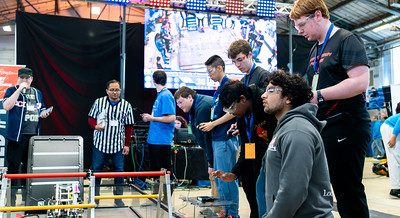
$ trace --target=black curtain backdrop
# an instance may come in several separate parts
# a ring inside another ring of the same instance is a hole
[[[16,16],[17,32],[17,64],[23,64],[34,70],[34,77],[33,86],[41,90],[47,107],[54,106],[54,110],[50,117],[44,120],[42,124],[42,135],[81,135],[84,139],[84,152],[85,168],[89,168],[91,163],[92,131],[87,123],[88,113],[95,99],[106,95],[106,82],[112,79],[120,80],[120,24],[116,22],[94,20],[18,12]],[[126,83],[125,98],[135,107],[143,108],[143,97],[144,29],[142,24],[128,24],[126,26],[127,43],[126,48]]]
[[[311,42],[301,36],[293,36],[292,40],[293,56],[293,72],[299,74],[304,75],[307,66],[309,54],[310,51],[315,42]],[[277,55],[278,69],[283,69],[287,71],[289,70],[288,66],[289,60],[289,35],[277,35],[277,48],[278,52]]]
[[[89,127],[87,123],[87,115],[95,99],[106,95],[106,82],[112,79],[120,80],[120,23],[116,22],[104,21],[67,17],[28,13],[17,11],[16,17],[17,31],[17,64],[23,64],[34,70],[34,77],[33,86],[41,90],[47,107],[54,106],[53,114],[42,122],[42,135],[81,135],[84,139],[84,153],[85,169],[89,168],[91,163],[92,135],[93,131]],[[143,83],[144,79],[143,71],[144,67],[144,25],[137,23],[133,24],[127,23],[126,38],[126,56],[125,99],[129,101],[133,107],[137,107],[146,112],[150,112],[156,95],[155,89],[144,89]],[[308,54],[313,44],[301,37],[293,37],[294,72],[304,73],[307,62]],[[288,56],[288,35],[277,35],[278,56],[278,68],[287,70]],[[214,91],[199,90],[198,93],[212,95]],[[135,113],[135,122],[141,122],[139,113]],[[177,109],[178,115],[183,115],[181,110]]]

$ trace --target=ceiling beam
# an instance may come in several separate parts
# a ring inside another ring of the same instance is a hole
[[[400,17],[400,11],[391,7],[388,6],[379,2],[374,1],[370,0],[358,0],[359,2],[363,2],[364,4],[371,5],[371,7],[372,8],[379,10],[384,11],[393,15]],[[372,5],[370,4],[374,4]]]
[[[376,28],[381,26],[395,22],[400,20],[400,17],[399,17],[389,20],[386,22],[380,21],[382,22],[376,23],[379,25],[375,25],[368,28],[363,29],[358,31],[354,31],[355,33],[360,34],[361,34],[371,31]]]
[[[400,34],[396,34],[396,35],[390,37],[383,40],[377,41],[377,46],[382,46],[386,44],[395,42],[399,40],[400,40]]]
[[[59,2],[60,1],[56,0],[53,2],[55,3],[54,8],[54,15],[57,15],[59,12]]]
[[[366,40],[371,43],[376,44],[378,43],[373,39],[372,38],[365,35],[359,35],[360,37]]]
[[[75,8],[70,2],[71,1],[67,0],[68,3],[72,9],[77,15],[80,19],[81,18],[80,14],[78,12]]]
[[[97,20],[98,20],[104,11],[107,6],[107,4],[104,4],[104,5],[100,13],[97,18]]]
[[[366,26],[376,23],[381,24],[382,22],[382,20],[386,19],[392,16],[394,16],[393,15],[389,13],[384,13],[386,14],[383,14],[368,20],[362,23],[360,23],[354,26],[355,27],[351,30],[359,32],[364,30],[359,30],[362,29]]]
[[[331,14],[330,16],[331,18],[330,20],[337,26],[345,29],[348,30],[352,29],[354,27],[351,24],[347,23],[345,19],[343,18],[341,18],[336,15]]]
[[[29,5],[30,6],[38,13],[40,14],[40,12],[33,6],[35,5],[33,5],[27,0],[25,0]]]
[[[344,1],[343,1],[337,4],[330,8],[329,7],[329,12],[331,13],[337,9],[346,5],[354,1],[355,0],[346,0]]]

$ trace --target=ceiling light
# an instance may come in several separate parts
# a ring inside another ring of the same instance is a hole
[[[391,25],[389,24],[385,24],[381,26],[379,26],[377,27],[372,30],[373,32],[377,32],[387,29],[391,28]]]
[[[11,32],[12,30],[10,25],[7,25],[2,27],[3,29],[3,31],[7,32]]]
[[[92,6],[91,11],[92,14],[95,15],[99,15],[101,12],[101,10],[99,6]]]

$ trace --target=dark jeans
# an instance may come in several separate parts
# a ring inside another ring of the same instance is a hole
[[[166,169],[170,171],[171,169],[171,146],[169,145],[158,145],[148,144],[150,163],[150,167],[152,171],[158,171],[162,168]]]
[[[338,212],[342,218],[362,218],[369,217],[369,213],[366,196],[362,182],[364,163],[367,146],[370,139],[370,127],[368,122],[360,123],[363,121],[359,121],[352,118],[348,118],[332,124],[328,124],[323,130],[321,134],[324,141],[326,154],[328,162],[330,177],[337,201]]]
[[[241,177],[243,189],[246,195],[247,200],[248,200],[250,208],[250,218],[257,218],[259,217],[258,212],[258,207],[256,189],[256,182],[258,178],[261,166],[261,165],[256,162],[258,161],[252,160],[245,160],[243,163],[243,169],[247,169],[246,170],[242,170],[242,174]]]
[[[20,142],[13,141],[8,139],[7,152],[7,165],[8,169],[7,173],[10,174],[23,173],[23,174],[27,173],[27,166],[29,146],[29,141],[32,135],[22,135]],[[12,191],[11,192],[11,204],[15,206],[16,196],[16,192],[19,186],[26,187],[26,179],[12,179],[11,182]],[[22,193],[23,199],[25,202],[26,194],[26,188],[23,188]]]
[[[109,159],[111,159],[113,166],[113,171],[116,172],[123,172],[124,170],[124,157],[121,150],[116,153],[111,154],[103,153],[93,146],[92,159],[92,168],[93,172],[99,172],[103,171],[103,166],[107,163]],[[114,184],[116,187],[114,194],[118,195],[122,195],[123,193],[123,185],[124,181],[123,177],[117,177],[115,178],[114,179]],[[96,191],[95,195],[99,195],[101,180],[101,178],[97,178],[95,179]]]

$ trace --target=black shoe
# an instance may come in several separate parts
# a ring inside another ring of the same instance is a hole
[[[114,201],[115,207],[125,207],[125,206],[124,202],[120,199],[117,199]]]
[[[391,189],[390,194],[391,195],[395,197],[400,198],[400,189]]]

